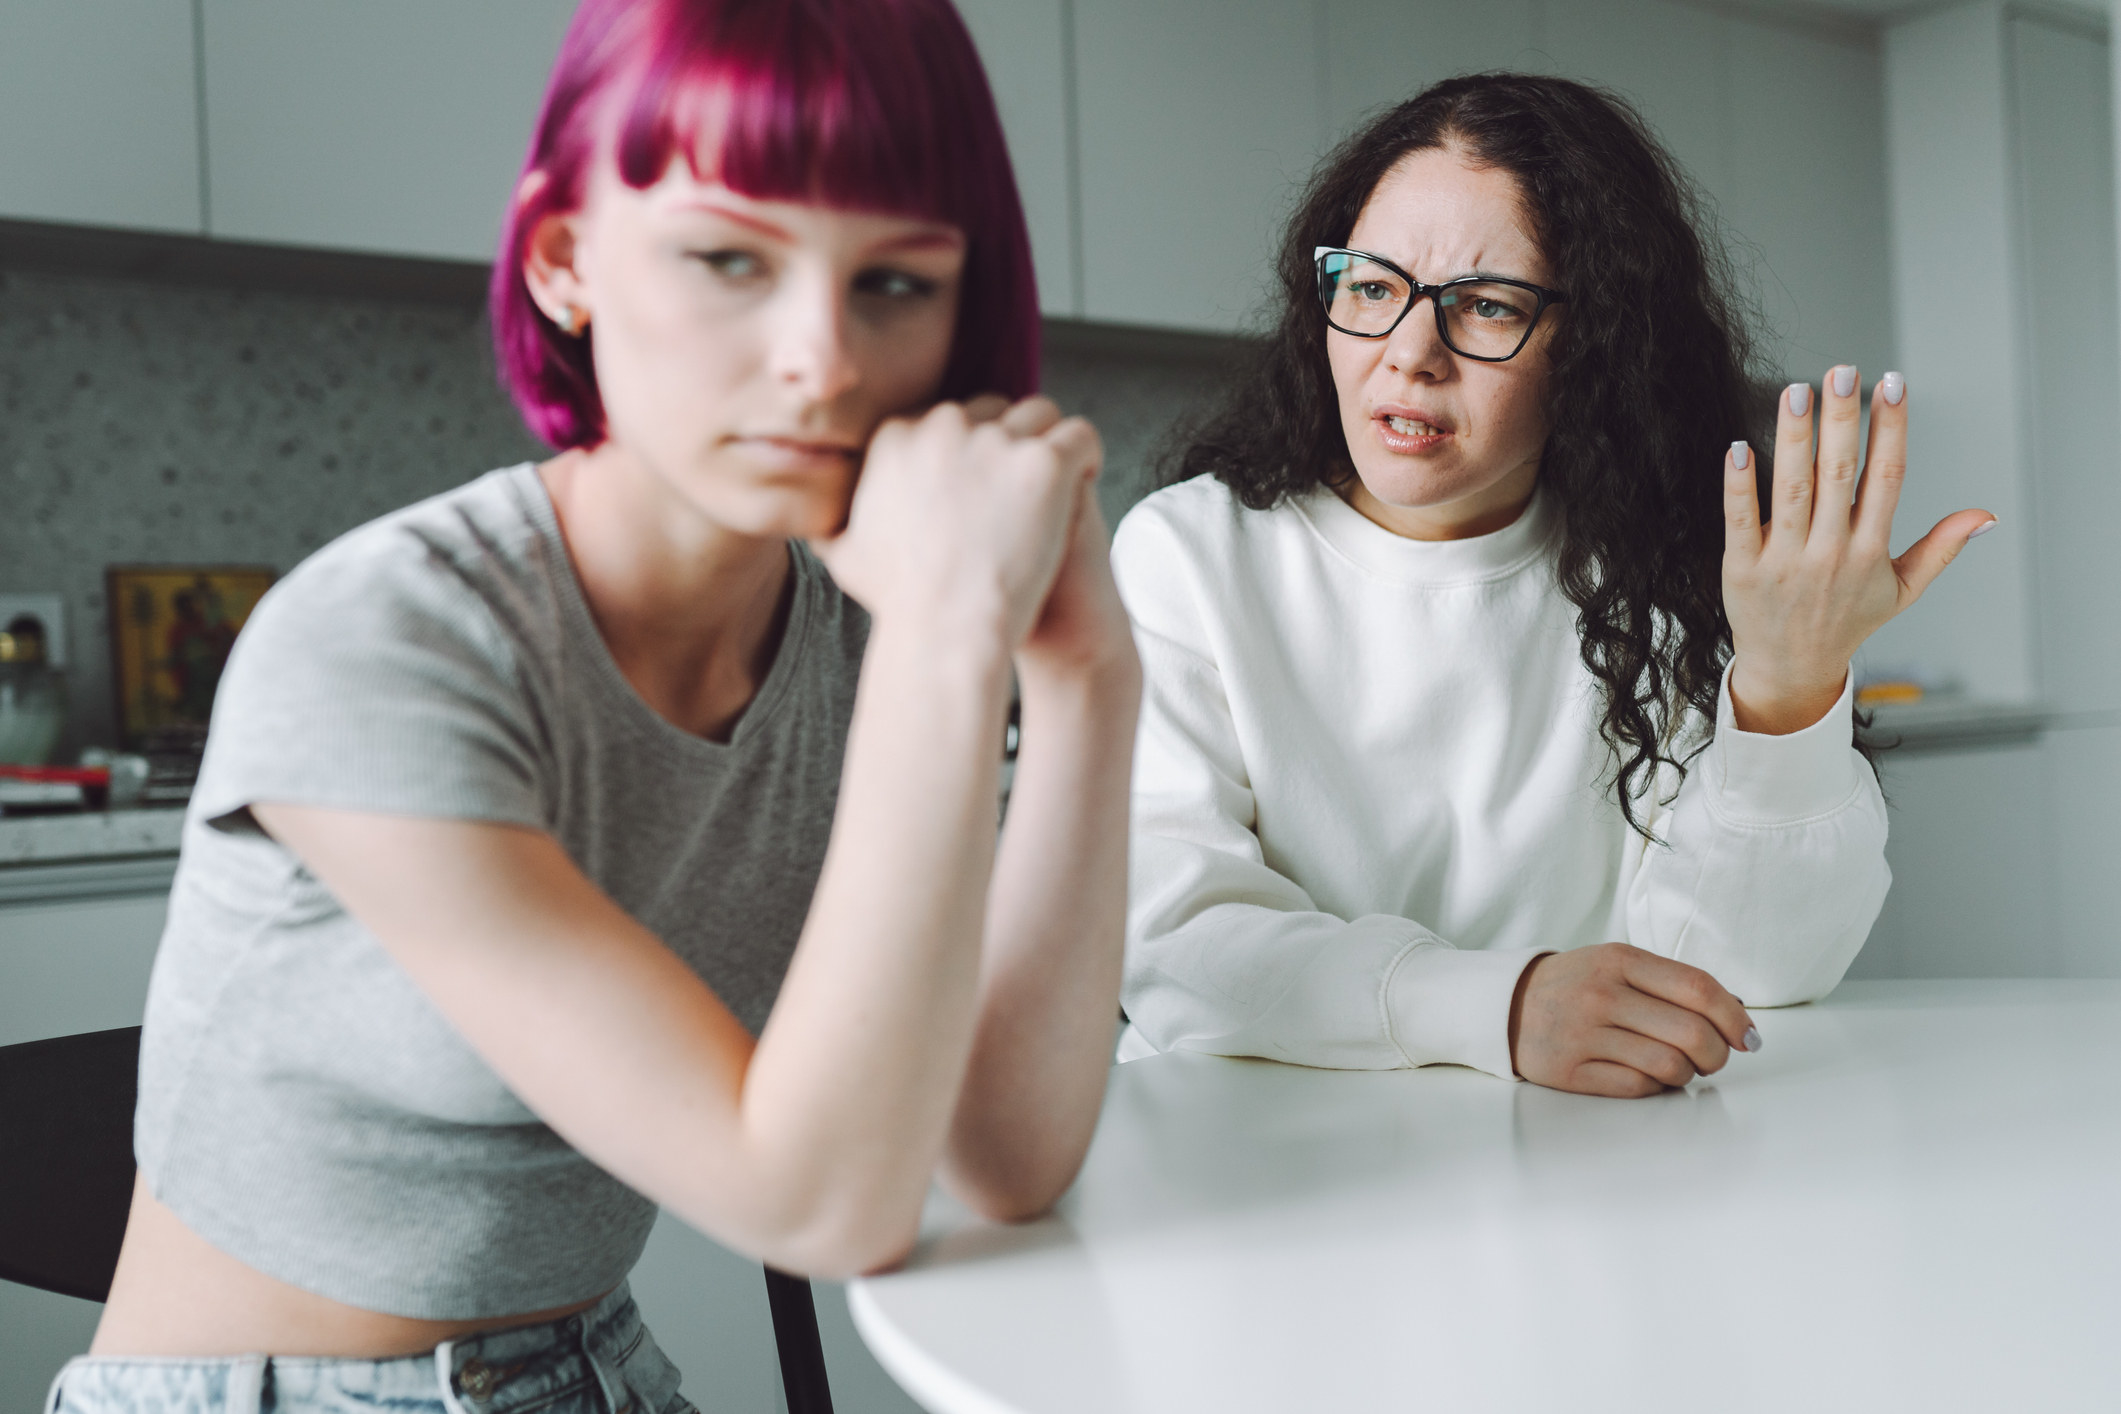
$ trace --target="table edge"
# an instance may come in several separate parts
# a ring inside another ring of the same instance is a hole
[[[1020,1406],[1010,1404],[952,1371],[922,1349],[896,1328],[872,1295],[868,1278],[856,1278],[846,1285],[846,1301],[858,1334],[885,1372],[931,1414],[1031,1414]]]

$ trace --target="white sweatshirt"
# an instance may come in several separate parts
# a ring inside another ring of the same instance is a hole
[[[1659,841],[1649,846],[1625,823],[1612,790],[1613,755],[1599,738],[1600,693],[1580,658],[1575,612],[1554,579],[1557,522],[1541,496],[1513,526],[1477,539],[1423,543],[1388,533],[1324,489],[1268,512],[1246,511],[1224,484],[1203,477],[1153,494],[1128,515],[1115,537],[1114,568],[1134,626],[1147,680],[1135,772],[1125,1008],[1135,1028],[1121,1055],[1179,1048],[1343,1068],[1390,1068],[1452,1061],[1510,1078],[1507,1012],[1520,971],[1541,952],[1619,940],[1704,968],[1753,1007],[1814,1000],[1837,984],[1865,938],[1888,889],[1885,806],[1872,772],[1852,747],[1850,696],[1812,728],[1777,738],[1734,728],[1726,674],[1714,736],[1674,794],[1668,770],[1638,808]]]

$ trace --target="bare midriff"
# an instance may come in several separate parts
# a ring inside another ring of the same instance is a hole
[[[97,1357],[216,1357],[252,1354],[380,1359],[422,1354],[445,1340],[558,1318],[587,1308],[600,1297],[548,1310],[460,1320],[426,1320],[397,1316],[339,1303],[269,1276],[220,1251],[191,1231],[137,1179],[128,1224],[112,1288],[90,1352]]]

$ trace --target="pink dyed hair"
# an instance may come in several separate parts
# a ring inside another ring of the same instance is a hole
[[[1028,234],[994,101],[971,38],[949,0],[584,0],[562,43],[526,157],[524,174],[543,173],[544,185],[510,207],[492,276],[490,302],[500,378],[533,431],[556,448],[594,446],[605,436],[604,414],[586,339],[566,336],[533,303],[522,272],[524,241],[544,216],[579,209],[594,165],[609,147],[623,181],[642,189],[663,176],[674,153],[685,151],[696,169],[753,198],[793,200],[946,222],[968,238],[958,323],[941,397],[962,398],[992,390],[1015,398],[1036,390],[1039,374],[1039,314]],[[702,151],[706,115],[712,111],[719,151]]]

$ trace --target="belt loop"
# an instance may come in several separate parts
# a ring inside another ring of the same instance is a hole
[[[444,1340],[435,1347],[434,1355],[441,1400],[448,1414],[467,1414],[455,1391],[454,1382],[454,1356],[457,1342],[453,1340]]]
[[[612,1376],[607,1373],[592,1346],[590,1312],[583,1312],[572,1318],[578,1322],[578,1341],[582,1356],[593,1374],[604,1397],[606,1414],[624,1414],[624,1407],[615,1389]]]
[[[224,1399],[225,1414],[262,1414],[265,1388],[270,1364],[269,1356],[248,1355],[235,1358],[230,1362]]]

